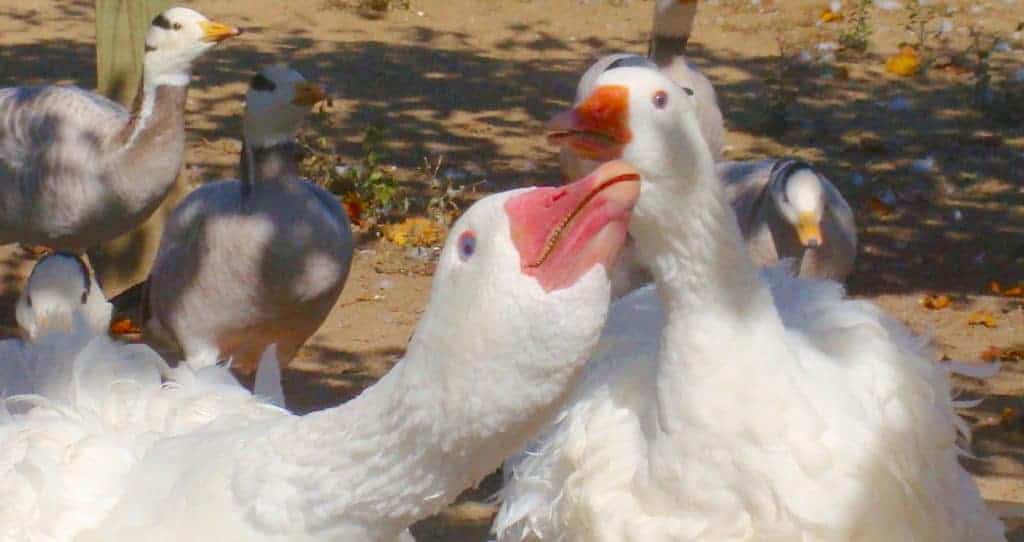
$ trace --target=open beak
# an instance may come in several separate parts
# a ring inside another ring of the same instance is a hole
[[[624,146],[632,140],[628,119],[628,104],[629,92],[627,87],[619,85],[606,85],[597,88],[581,103],[572,109],[555,115],[548,123],[549,134],[547,140],[552,144],[569,147],[584,158],[600,161],[606,161],[620,157]]]
[[[240,29],[212,21],[200,21],[199,25],[203,33],[202,40],[205,42],[220,42],[226,39],[240,35],[242,32]]]
[[[294,84],[294,97],[292,104],[298,106],[311,107],[327,98],[326,92],[323,87],[315,83],[309,82],[300,82]]]
[[[590,175],[565,186],[535,188],[506,201],[505,209],[510,219],[512,240],[520,255],[522,273],[536,277],[546,292],[570,286],[596,264],[611,265],[626,238],[630,214],[640,195],[640,174],[634,169],[622,161],[613,161],[602,165]]]
[[[823,244],[823,238],[820,229],[820,225],[818,220],[813,213],[800,213],[798,216],[798,221],[796,229],[799,241],[805,248],[817,248]]]

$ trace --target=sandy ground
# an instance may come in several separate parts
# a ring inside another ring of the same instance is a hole
[[[1022,1],[939,2],[928,28],[950,25],[944,39],[930,39],[940,61],[922,77],[902,78],[884,72],[884,60],[913,36],[904,29],[908,11],[871,9],[873,34],[868,52],[828,58],[827,42],[835,42],[845,23],[819,23],[824,1],[721,0],[702,4],[690,51],[717,87],[730,132],[728,159],[794,155],[815,163],[838,184],[857,212],[862,246],[850,293],[873,301],[920,332],[931,334],[942,357],[976,361],[985,349],[1024,343],[1023,299],[992,294],[990,280],[1007,287],[1024,281],[1024,113],[1021,101],[995,106],[979,105],[969,28],[1000,37],[989,69],[998,89],[1021,92],[1024,82],[1005,81],[1021,68]],[[482,191],[560,182],[554,153],[543,141],[543,121],[572,97],[576,78],[596,55],[619,50],[643,52],[652,10],[650,1],[524,0],[413,0],[412,8],[369,19],[341,1],[187,1],[211,17],[244,27],[248,34],[210,54],[198,67],[188,105],[189,146],[187,171],[195,184],[234,173],[242,96],[247,79],[263,64],[285,60],[330,86],[337,98],[318,131],[337,142],[346,161],[359,160],[362,131],[371,124],[385,129],[389,165],[416,190],[423,158],[438,159],[467,173]],[[346,401],[383,375],[399,357],[427,299],[432,266],[366,232],[361,237],[352,274],[337,308],[283,376],[289,405],[300,412]],[[85,0],[1,2],[0,7],[0,86],[57,81],[94,86],[92,3]],[[998,377],[985,382],[958,380],[964,397],[987,399],[964,414],[975,428],[973,469],[988,499],[1024,504],[1024,406],[1021,362],[1007,362]],[[483,540],[493,510],[484,500],[495,488],[493,477],[447,512],[416,526],[419,540]],[[0,247],[0,323],[10,332],[13,301],[31,264],[15,247]],[[948,294],[954,301],[948,309],[927,311],[919,303],[924,294]],[[996,327],[967,325],[975,310],[991,313]],[[786,128],[771,122],[785,111]]]

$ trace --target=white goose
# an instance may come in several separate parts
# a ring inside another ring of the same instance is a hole
[[[78,252],[122,234],[142,223],[162,202],[178,174],[183,160],[185,103],[192,62],[217,43],[240,33],[237,29],[211,21],[191,9],[176,7],[156,16],[146,36],[146,48],[140,92],[131,111],[96,94],[74,87],[52,86],[0,88],[0,244],[22,242]]]
[[[626,53],[609,54],[599,59],[586,70],[577,85],[575,103],[579,103],[593,92],[596,79],[605,71],[618,67],[635,66],[648,66],[658,69],[678,85],[693,90],[698,102],[698,118],[701,132],[715,159],[720,159],[725,145],[725,132],[724,123],[714,87],[705,75],[685,57],[684,50],[691,34],[698,5],[698,0],[655,0],[652,30],[647,57]],[[578,179],[593,170],[597,162],[587,160],[568,147],[560,150],[560,163],[564,176],[570,180]]]
[[[457,221],[441,254],[429,303],[402,360],[381,380],[345,405],[298,417],[255,401],[219,364],[196,371],[186,364],[169,371],[151,350],[144,360],[133,348],[93,334],[77,356],[37,360],[58,365],[49,373],[72,384],[54,398],[43,394],[9,397],[0,404],[0,532],[11,539],[89,542],[168,541],[397,541],[410,523],[438,511],[518,448],[562,405],[600,333],[607,312],[610,285],[604,270],[624,239],[631,207],[639,195],[636,172],[618,162],[569,187],[524,189],[491,196],[476,203]]]
[[[295,135],[314,104],[326,97],[322,89],[285,65],[274,65],[264,69],[252,79],[246,98],[240,171],[242,180],[226,180],[207,183],[186,196],[169,218],[143,296],[143,326],[147,336],[182,352],[185,359],[197,369],[230,357],[236,365],[252,369],[267,346],[277,343],[279,359],[287,365],[301,345],[319,328],[339,297],[347,277],[354,249],[349,218],[332,194],[298,176],[299,147]]]
[[[641,289],[613,304],[599,356],[592,359],[569,405],[535,443],[505,466],[509,479],[495,527],[499,540],[646,541],[816,540],[821,541],[1005,541],[1002,524],[987,510],[969,474],[958,464],[957,426],[947,374],[927,357],[923,342],[866,302],[844,300],[838,283],[794,278],[777,268],[760,275],[743,245],[740,231],[698,127],[694,99],[656,71],[624,67],[600,75],[595,92],[573,111],[555,118],[556,139],[600,160],[621,156],[640,170],[644,186],[629,229],[643,257],[651,263],[657,286]]]

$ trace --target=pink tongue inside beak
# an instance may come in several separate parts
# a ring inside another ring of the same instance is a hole
[[[520,254],[521,268],[524,274],[536,277],[546,292],[571,286],[596,264],[610,265],[625,240],[631,211],[640,194],[639,174],[623,162],[616,161],[604,164],[588,176],[562,187],[544,187],[532,189],[506,202],[505,209],[510,219],[512,240]]]

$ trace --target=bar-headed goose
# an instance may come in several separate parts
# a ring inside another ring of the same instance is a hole
[[[252,79],[246,97],[240,170],[241,179],[210,182],[190,193],[169,217],[146,287],[143,326],[147,337],[181,352],[189,363],[198,368],[231,358],[235,364],[252,369],[268,345],[277,343],[279,359],[287,365],[299,347],[316,331],[336,303],[348,275],[353,252],[353,241],[348,217],[332,194],[298,176],[300,148],[295,135],[314,104],[325,98],[323,90],[284,64],[266,67]]]
[[[144,221],[164,199],[181,169],[185,142],[184,109],[192,62],[217,43],[240,33],[237,29],[211,21],[190,9],[175,6],[155,18],[146,36],[141,88],[131,111],[101,96],[76,87],[62,86],[19,87],[0,89],[0,244],[21,242],[77,252],[126,233]]]
[[[571,112],[556,117],[551,126],[563,135],[557,139],[598,160],[620,157],[640,170],[643,185],[629,231],[654,274],[656,286],[640,289],[613,304],[603,339],[570,403],[526,450],[506,465],[509,480],[495,527],[500,540],[656,540],[1005,541],[1003,525],[987,510],[971,477],[959,463],[958,425],[946,369],[932,362],[923,341],[869,303],[844,299],[838,283],[795,278],[775,268],[760,274],[743,245],[740,229],[699,128],[694,99],[664,76],[650,69],[622,68],[602,73],[592,94]]]
[[[772,265],[783,259],[794,259],[798,275],[807,278],[823,278],[844,281],[853,270],[857,245],[857,231],[852,209],[837,188],[822,174],[805,162],[789,159],[770,159],[757,161],[721,162],[715,165],[738,218],[740,228],[754,261],[759,265]]]
[[[653,21],[647,57],[625,53],[610,54],[599,59],[586,70],[577,86],[575,103],[579,103],[593,91],[595,81],[603,72],[617,67],[636,66],[647,66],[658,69],[681,87],[692,89],[698,101],[698,117],[702,134],[716,160],[720,159],[725,145],[725,128],[715,89],[706,76],[685,57],[684,50],[691,34],[698,4],[697,0],[655,0]],[[593,170],[597,163],[581,156],[570,148],[561,148],[559,157],[563,173],[570,180],[578,179]]]
[[[395,542],[412,522],[436,513],[521,446],[565,400],[600,333],[608,308],[610,286],[605,269],[624,239],[630,212],[640,193],[635,170],[614,162],[571,187],[523,189],[489,196],[474,204],[453,226],[438,263],[429,302],[403,357],[381,380],[344,405],[299,417],[256,401],[219,364],[196,371],[185,363],[171,371],[104,336],[95,337],[77,356],[39,360],[43,363],[61,363],[50,373],[73,381],[73,393],[54,398],[41,393],[5,399],[0,417],[0,531],[13,540],[47,540],[85,542],[174,541],[334,541]]]

